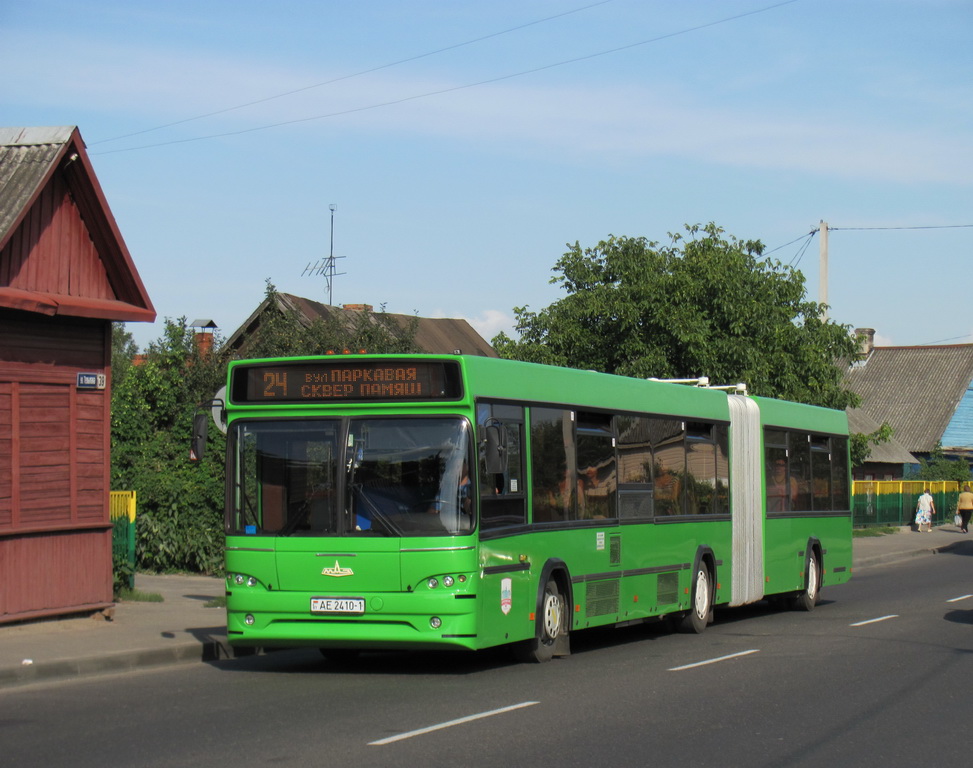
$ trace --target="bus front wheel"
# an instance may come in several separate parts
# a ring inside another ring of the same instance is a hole
[[[549,661],[556,655],[565,655],[563,649],[567,641],[567,620],[565,599],[556,581],[552,578],[547,581],[540,602],[540,611],[536,618],[537,625],[534,637],[515,646],[515,657],[522,662],[542,663]]]

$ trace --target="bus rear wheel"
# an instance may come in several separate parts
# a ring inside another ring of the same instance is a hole
[[[806,585],[804,591],[794,598],[792,604],[795,609],[805,611],[812,611],[820,599],[821,577],[821,570],[819,561],[815,552],[812,551],[808,553],[805,572],[806,576]]]
[[[704,631],[710,620],[712,609],[712,591],[709,571],[705,563],[701,562],[697,567],[692,590],[692,604],[689,611],[680,622],[678,628],[680,632],[690,634],[698,634]]]
[[[540,603],[540,611],[536,618],[537,625],[534,638],[518,644],[514,647],[515,657],[520,661],[530,663],[541,663],[550,661],[558,650],[557,646],[566,642],[567,628],[566,604],[557,582],[553,579],[549,579],[544,588]]]

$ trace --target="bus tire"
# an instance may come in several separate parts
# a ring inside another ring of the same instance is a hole
[[[709,570],[705,562],[701,560],[696,567],[692,590],[692,603],[690,609],[683,617],[678,628],[680,632],[688,634],[699,634],[704,631],[711,618],[713,595],[712,584]]]
[[[793,599],[792,605],[795,609],[809,612],[813,610],[819,600],[822,580],[820,562],[814,549],[810,549],[807,556],[805,572],[805,589]]]
[[[565,599],[556,580],[550,577],[545,585],[539,605],[539,611],[536,617],[535,637],[516,645],[514,649],[515,656],[519,661],[527,663],[542,663],[550,661],[558,650],[567,642],[567,615]]]

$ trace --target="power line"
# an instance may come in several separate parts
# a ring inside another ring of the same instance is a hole
[[[811,238],[815,234],[815,230],[809,233],[801,236],[789,242],[770,250],[763,253],[764,256],[768,256],[773,253],[789,246],[796,242],[805,238]]]
[[[816,232],[814,231],[808,234],[805,241],[799,251],[788,265],[793,268],[797,268],[811,243]]]
[[[939,225],[917,226],[894,226],[872,227],[838,227],[828,226],[829,231],[847,231],[856,230],[860,231],[879,230],[922,230],[941,229],[964,228],[973,228],[973,224],[961,224],[959,225]]]
[[[244,129],[132,147],[121,149],[89,153],[93,155],[101,155],[133,151],[158,147],[239,135],[301,123],[326,119],[395,105],[513,79],[567,65],[597,58],[676,37],[769,11],[787,5],[801,1],[799,0],[784,0],[771,5],[629,44],[513,73],[479,81],[400,98],[374,104],[311,117],[300,118]]]
[[[138,131],[90,143],[92,146],[148,133],[245,108],[307,91],[424,58],[480,42],[583,11],[615,1],[613,0],[601,0],[596,2],[514,27],[424,53],[402,59],[336,78],[237,105]]]
[[[924,343],[916,346],[929,346],[957,340],[966,339],[973,337],[973,334],[966,334],[966,335],[944,339],[936,341]]]
[[[959,224],[955,225],[932,225],[898,226],[852,227],[840,227],[828,226],[829,232],[838,231],[851,231],[918,230],[950,229],[961,228],[973,228],[973,224]],[[789,242],[764,252],[765,257],[808,237],[798,254],[802,257],[812,237],[818,233],[818,229],[814,228],[809,234],[800,236]],[[790,266],[795,266],[793,258]]]

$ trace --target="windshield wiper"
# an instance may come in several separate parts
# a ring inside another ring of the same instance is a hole
[[[365,493],[364,486],[359,484],[351,487],[351,494],[353,499],[357,498],[363,506],[367,507],[371,515],[370,520],[372,524],[372,531],[386,535],[402,536],[401,530],[394,524],[389,516],[371,499]],[[385,531],[379,531],[374,528],[376,523],[381,523]],[[355,514],[354,509],[351,514]]]

